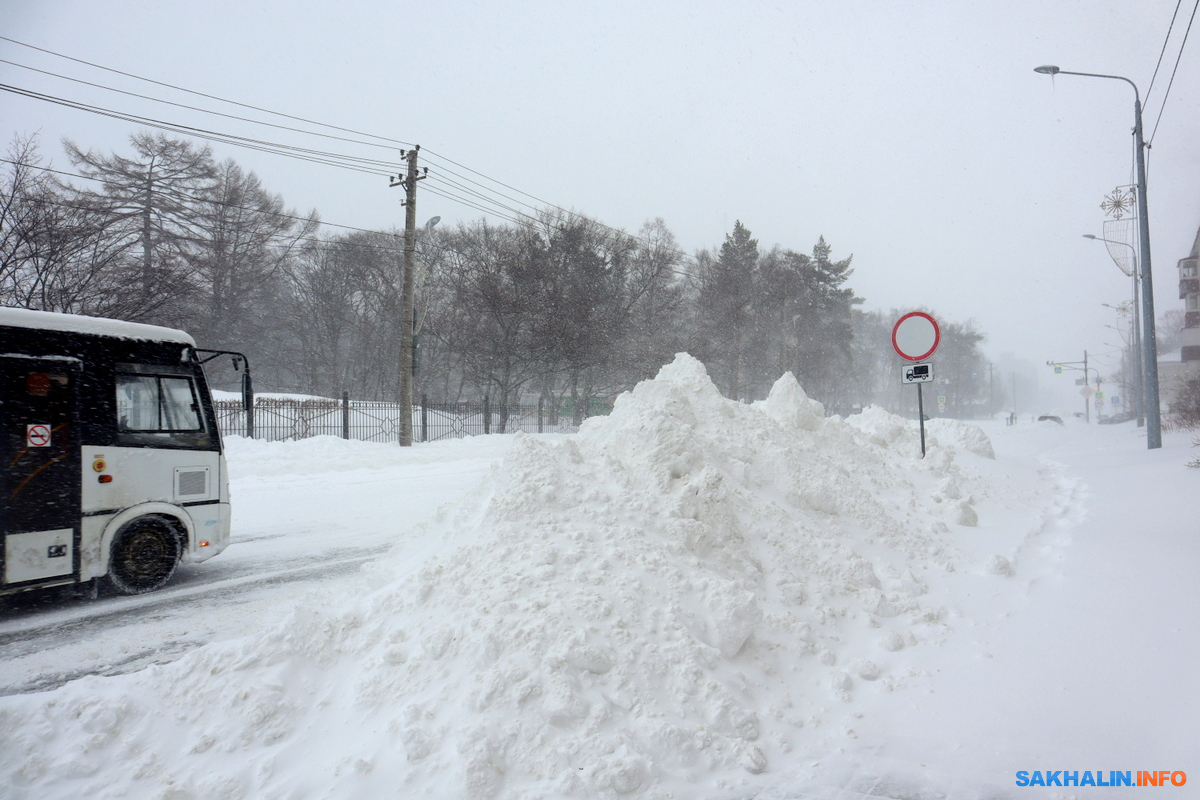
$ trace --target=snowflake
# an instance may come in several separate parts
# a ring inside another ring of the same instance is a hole
[[[1113,192],[1106,196],[1104,200],[1100,205],[1101,209],[1105,211],[1107,215],[1115,219],[1120,219],[1127,213],[1131,212],[1134,205],[1134,196],[1132,192],[1127,192],[1120,188],[1116,188]]]

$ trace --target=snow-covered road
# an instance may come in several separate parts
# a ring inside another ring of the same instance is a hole
[[[439,507],[470,491],[513,442],[511,436],[487,436],[420,446],[411,450],[321,438],[286,444],[271,444],[230,437],[228,444],[234,514],[231,544],[223,554],[201,565],[182,565],[166,588],[136,597],[107,596],[91,601],[47,593],[0,606],[0,695],[48,690],[86,675],[115,675],[174,660],[189,650],[209,642],[249,635],[264,629],[298,602],[318,602],[322,592],[340,592],[342,584],[358,580],[359,566],[395,545],[399,531],[430,519]]]

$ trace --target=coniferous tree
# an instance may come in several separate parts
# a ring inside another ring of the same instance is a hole
[[[815,398],[836,405],[846,401],[844,377],[849,373],[853,331],[851,311],[853,305],[860,302],[852,290],[844,286],[851,274],[851,257],[836,262],[831,260],[832,249],[821,236],[813,249],[812,257],[804,262],[800,269],[802,292],[795,325],[798,342],[798,355],[795,369],[798,379]]]
[[[725,239],[716,258],[703,254],[698,258],[697,269],[696,319],[700,345],[707,360],[721,373],[727,394],[734,399],[742,398],[743,391],[742,383],[753,310],[752,305],[758,260],[758,242],[739,220]]]

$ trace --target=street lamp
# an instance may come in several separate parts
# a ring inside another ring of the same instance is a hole
[[[419,232],[418,243],[422,248],[421,259],[415,261],[416,274],[414,278],[414,304],[416,294],[421,294],[429,274],[427,247],[428,239],[432,236],[433,229],[441,220],[441,216],[435,216],[428,219]],[[417,367],[417,342],[428,307],[427,301],[420,310],[414,310],[413,322],[414,354],[412,369],[415,383]]]
[[[1139,327],[1138,289],[1139,279],[1138,261],[1136,249],[1131,245],[1125,242],[1097,237],[1090,234],[1083,234],[1084,238],[1111,244],[1121,245],[1127,247],[1132,251],[1133,265],[1129,273],[1133,280],[1132,320],[1133,343],[1131,347],[1133,354],[1133,366],[1135,374],[1134,397],[1134,405],[1138,427],[1143,427],[1145,420],[1144,414],[1145,404],[1145,386]],[[1119,270],[1121,265],[1117,263]]]
[[[1060,74],[1121,80],[1133,87],[1135,94],[1135,124],[1134,129],[1137,176],[1137,196],[1139,215],[1139,234],[1141,253],[1140,261],[1142,292],[1143,354],[1148,449],[1157,449],[1162,447],[1157,355],[1146,185],[1145,159],[1140,94],[1134,82],[1121,76],[1063,71],[1058,66],[1046,65],[1035,68],[1035,72],[1052,76]]]

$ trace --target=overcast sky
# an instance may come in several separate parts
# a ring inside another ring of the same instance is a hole
[[[442,225],[478,219],[481,211],[435,195],[474,170],[513,188],[490,187],[537,206],[520,191],[634,232],[648,219],[662,217],[685,251],[717,247],[739,218],[761,242],[808,252],[822,234],[839,258],[854,254],[852,286],[870,309],[930,308],[945,320],[977,322],[995,359],[1009,353],[1035,364],[1114,353],[1116,313],[1100,304],[1126,301],[1132,288],[1101,246],[1081,234],[1102,234],[1104,195],[1133,181],[1133,91],[1121,81],[1034,74],[1036,65],[1127,76],[1146,98],[1146,136],[1154,129],[1193,3],[1183,0],[1158,76],[1149,88],[1176,4],[1170,0],[1127,2],[637,2],[291,2],[0,0],[1,35],[54,52],[231,100],[422,146],[432,176],[418,202],[419,218],[442,216]],[[1200,39],[1197,29],[1185,50],[1155,135],[1149,162],[1149,202],[1157,309],[1179,308],[1176,262],[1189,253],[1200,222]],[[267,186],[300,211],[316,208],[327,222],[370,228],[404,224],[399,191],[384,178],[219,144],[213,150],[256,171]],[[321,139],[152,103],[0,63],[0,83],[196,127],[374,158],[396,158],[395,151]],[[83,147],[124,152],[132,124],[0,92],[0,119],[7,134],[39,132],[56,166],[68,166],[57,141],[67,135]],[[0,59],[134,92],[277,123],[314,128],[166,89],[0,41]],[[1077,399],[1070,379],[1042,367],[1044,384]]]

